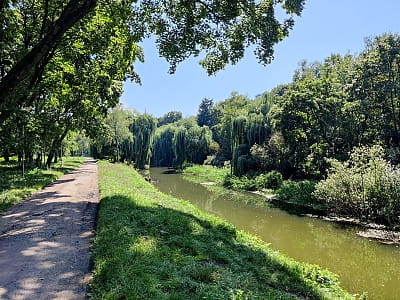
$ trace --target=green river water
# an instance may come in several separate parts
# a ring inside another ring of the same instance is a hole
[[[295,216],[276,208],[270,207],[260,207],[237,200],[241,197],[246,200],[255,197],[262,197],[249,193],[213,192],[208,189],[203,185],[186,181],[181,175],[173,174],[162,174],[165,169],[157,168],[150,169],[152,179],[156,180],[155,185],[160,191],[173,196],[187,200],[201,209],[219,216],[233,224],[238,228],[253,234],[270,244],[272,248],[277,250],[298,261],[319,265],[339,275],[342,286],[353,294],[368,292],[369,299],[400,299],[400,248],[390,245],[385,245],[357,236],[356,232],[361,229],[350,226],[345,226],[312,218]]]

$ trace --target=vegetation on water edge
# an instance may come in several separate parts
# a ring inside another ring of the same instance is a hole
[[[38,168],[27,170],[23,177],[20,166],[16,160],[11,160],[8,162],[3,161],[5,160],[0,161],[0,211],[2,211],[18,202],[22,199],[28,196],[33,192],[42,188],[55,180],[64,174],[76,168],[86,159],[82,157],[65,157],[63,160],[53,165],[52,169],[40,169]]]
[[[208,165],[192,165],[184,169],[184,174],[186,178],[191,177],[193,178],[192,182],[193,181],[201,183],[206,182],[214,182],[218,185],[222,185],[227,175],[228,176],[230,172],[229,168],[219,168],[214,166]],[[196,175],[192,176],[189,175]]]
[[[350,154],[350,159],[346,161],[327,160],[331,166],[326,179],[318,181],[312,180],[283,180],[279,172],[273,171],[252,177],[248,176],[237,177],[229,174],[229,170],[225,168],[220,169],[210,166],[195,166],[185,169],[185,173],[195,174],[197,176],[184,176],[189,180],[198,182],[211,181],[230,189],[268,192],[278,194],[273,200],[278,206],[299,212],[326,215],[326,214],[343,217],[357,218],[361,221],[373,222],[386,225],[395,230],[400,223],[400,168],[392,164],[384,159],[384,150],[382,146],[376,145],[371,147],[356,147]],[[266,191],[265,186],[270,189]]]
[[[91,283],[90,298],[95,299],[294,299],[298,298],[317,299],[353,299],[339,286],[337,276],[316,266],[298,263],[272,250],[257,238],[241,231],[217,217],[203,212],[187,202],[161,193],[145,180],[133,169],[123,164],[112,164],[102,161],[99,164],[99,183],[101,195],[97,234],[93,245],[94,277]]]

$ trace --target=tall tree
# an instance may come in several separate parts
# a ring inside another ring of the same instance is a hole
[[[147,114],[143,114],[135,118],[131,126],[132,133],[134,137],[133,146],[133,150],[131,159],[133,162],[135,167],[139,169],[143,169],[150,164],[151,153],[151,149],[153,142],[154,135],[156,127],[156,120],[151,116]]]
[[[214,109],[214,104],[212,99],[209,99],[205,98],[200,103],[197,115],[197,124],[200,126],[207,126],[211,128],[213,126],[217,124],[217,119],[216,112]]]

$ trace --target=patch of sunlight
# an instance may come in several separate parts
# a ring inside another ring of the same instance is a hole
[[[205,229],[199,222],[195,221],[191,221],[190,223],[190,227],[193,234],[199,234],[197,235],[204,234],[206,230]]]
[[[140,236],[130,248],[130,250],[131,250],[144,255],[149,255],[156,251],[158,242],[155,238],[147,236]]]

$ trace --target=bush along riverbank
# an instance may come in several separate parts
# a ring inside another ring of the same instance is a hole
[[[276,171],[256,176],[247,176],[237,177],[230,175],[229,169],[225,169],[225,177],[216,182],[227,188],[238,190],[257,191],[267,196],[270,202],[281,208],[285,209],[291,212],[307,215],[322,217],[326,220],[350,224],[360,225],[370,230],[359,234],[370,238],[375,238],[384,242],[390,241],[400,245],[400,234],[398,234],[400,227],[400,169],[392,165],[384,159],[384,149],[380,146],[354,148],[348,161],[341,162],[334,160],[327,160],[331,167],[326,178],[320,181],[306,180],[283,180],[281,175]],[[196,182],[212,180],[213,167],[204,166],[184,169],[186,173],[198,174],[198,176],[184,177]],[[204,171],[197,171],[203,167]]]
[[[33,192],[41,189],[48,184],[49,184],[64,174],[78,168],[85,159],[84,157],[64,157],[62,161],[54,164],[52,168],[48,169],[43,169],[37,168],[25,170],[23,177],[22,173],[22,169],[17,160],[11,160],[8,162],[0,161],[0,212],[15,204],[24,198],[32,194]]]
[[[307,265],[296,262],[271,249],[257,238],[236,229],[216,216],[204,213],[185,201],[160,193],[131,168],[125,165],[99,162],[99,181],[101,197],[97,232],[93,247],[94,277],[91,284],[90,298],[95,299],[299,299],[353,299],[339,286],[337,276],[314,265]]]

